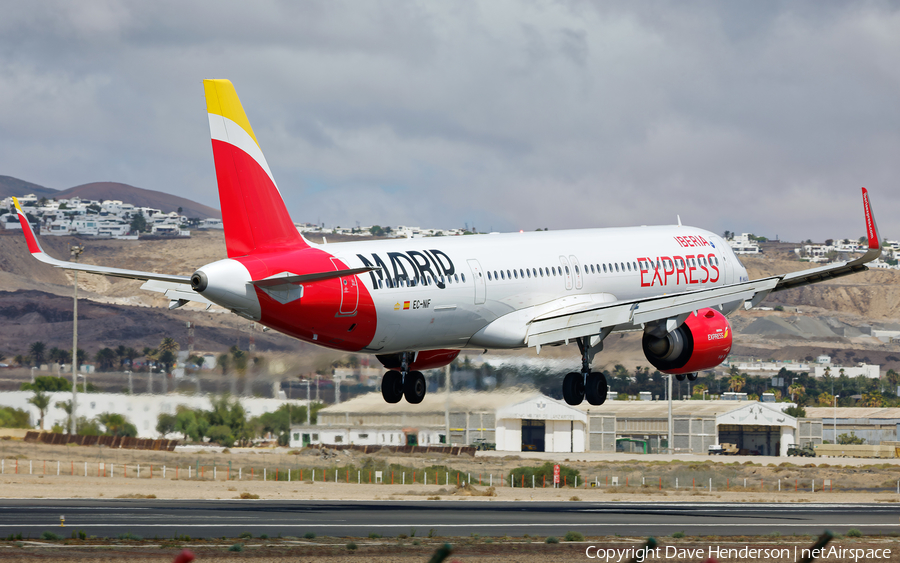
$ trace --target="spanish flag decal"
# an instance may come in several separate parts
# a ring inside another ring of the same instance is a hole
[[[410,301],[405,301],[403,305],[403,309],[406,310],[408,310],[410,307]]]

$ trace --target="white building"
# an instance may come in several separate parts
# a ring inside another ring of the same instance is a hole
[[[739,236],[735,236],[728,240],[728,243],[736,254],[760,254],[761,252],[759,245],[749,237],[752,235],[749,233],[743,233]]]
[[[79,393],[77,401],[77,416],[91,419],[105,412],[122,414],[130,422],[136,426],[140,438],[161,438],[155,429],[160,413],[175,414],[178,406],[183,405],[192,409],[211,410],[210,396],[179,395],[175,394],[159,395],[135,395],[104,393]],[[238,399],[249,417],[275,411],[288,402],[299,407],[308,404],[305,400],[296,400],[290,401],[279,399],[250,397]],[[14,391],[12,392],[0,392],[0,405],[28,411],[31,415],[32,426],[38,427],[40,414],[37,408],[26,401],[35,395],[32,391]],[[45,411],[44,429],[49,430],[55,423],[64,426],[66,422],[66,414],[62,409],[54,407],[56,403],[72,400],[72,392],[51,392],[50,407]]]
[[[870,365],[861,363],[855,366],[820,365],[814,367],[814,377],[824,377],[826,373],[832,377],[838,377],[842,374],[851,378],[861,376],[872,379],[880,379],[880,365]]]

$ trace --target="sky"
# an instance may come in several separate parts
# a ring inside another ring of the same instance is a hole
[[[398,225],[502,231],[620,226],[682,222],[720,233],[727,230],[793,241],[864,236],[860,186],[869,188],[883,238],[900,239],[900,5],[896,2],[760,2],[392,1],[215,2],[0,1],[0,173],[58,189],[95,181],[114,181],[176,194],[219,207],[201,79],[226,77],[233,82],[294,220],[335,226]]]

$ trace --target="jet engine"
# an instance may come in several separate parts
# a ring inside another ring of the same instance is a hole
[[[725,316],[713,309],[707,308],[698,310],[696,315],[692,314],[676,329],[661,337],[651,331],[644,333],[642,345],[645,356],[654,367],[662,372],[677,375],[691,373],[712,368],[722,363],[730,352],[732,344],[731,328]]]

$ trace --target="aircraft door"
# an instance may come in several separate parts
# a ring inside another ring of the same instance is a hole
[[[358,277],[354,275],[337,278],[341,285],[341,303],[337,316],[352,316],[356,315],[359,297]],[[335,258],[331,258],[336,270],[340,269],[338,265],[334,263]]]
[[[568,261],[565,256],[560,256],[559,259],[561,267],[562,273],[564,275],[566,288],[567,290],[571,290],[573,287],[573,280],[572,269]]]
[[[475,295],[474,304],[484,304],[486,297],[486,284],[483,271],[477,259],[468,259],[467,261],[470,267],[475,288]]]
[[[574,275],[575,287],[576,290],[581,290],[583,286],[583,281],[581,267],[579,262],[577,258],[572,254],[569,258],[571,264],[574,271]]]

